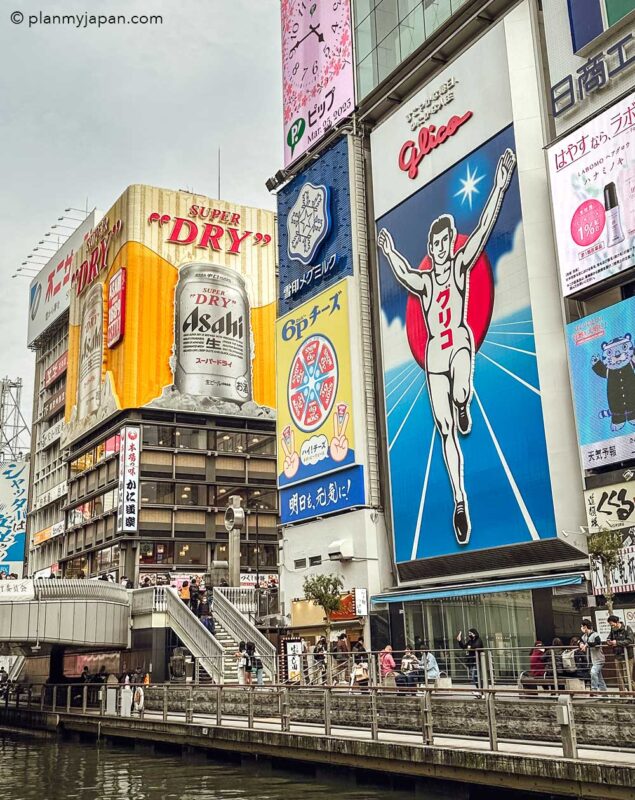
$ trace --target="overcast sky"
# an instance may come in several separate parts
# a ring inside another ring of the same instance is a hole
[[[3,0],[0,11],[0,97],[1,255],[0,376],[23,377],[28,411],[32,394],[34,356],[26,347],[29,280],[10,277],[68,205],[83,208],[86,202],[106,211],[128,184],[145,183],[173,189],[185,188],[214,197],[217,193],[217,148],[222,147],[222,198],[239,203],[275,208],[274,198],[267,193],[264,181],[282,166],[280,0]],[[162,15],[163,24],[76,27],[48,24],[29,25],[29,15],[48,14]],[[14,11],[24,14],[22,23],[11,22]]]

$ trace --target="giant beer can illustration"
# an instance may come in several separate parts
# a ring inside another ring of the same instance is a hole
[[[175,385],[181,394],[215,397],[243,403],[252,399],[250,306],[244,281],[241,275],[232,269],[205,263],[189,263],[180,268],[175,297],[175,323],[174,374]]]
[[[84,302],[81,320],[79,365],[77,399],[78,419],[82,419],[98,409],[100,402],[102,371],[104,314],[103,309],[103,287],[101,283],[97,283],[88,291]]]

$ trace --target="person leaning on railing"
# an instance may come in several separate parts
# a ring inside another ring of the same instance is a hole
[[[628,672],[630,668],[632,653],[632,647],[635,642],[635,635],[630,627],[625,625],[616,615],[610,615],[607,620],[611,628],[606,640],[606,644],[613,649],[615,656],[615,665],[617,672],[618,683],[621,691],[628,691],[629,687],[632,683],[629,679]]]

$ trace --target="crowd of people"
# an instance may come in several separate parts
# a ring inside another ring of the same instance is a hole
[[[609,615],[607,619],[610,629],[604,642],[590,619],[583,619],[581,625],[581,636],[572,636],[566,646],[560,638],[554,638],[549,649],[539,639],[531,651],[529,675],[523,681],[523,686],[551,684],[560,686],[567,678],[576,678],[589,685],[593,692],[607,691],[607,685],[603,673],[606,663],[606,649],[614,655],[613,662],[618,684],[621,691],[628,691],[632,685],[629,674],[635,642],[635,635],[631,627],[627,625],[616,615]]]

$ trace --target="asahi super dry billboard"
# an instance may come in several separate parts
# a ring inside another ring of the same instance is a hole
[[[274,329],[276,288],[275,271],[274,213],[264,210],[241,206],[186,193],[135,184],[127,189],[88,237],[73,263],[71,296],[65,445],[120,409],[146,406],[204,413],[273,416],[275,403]]]

